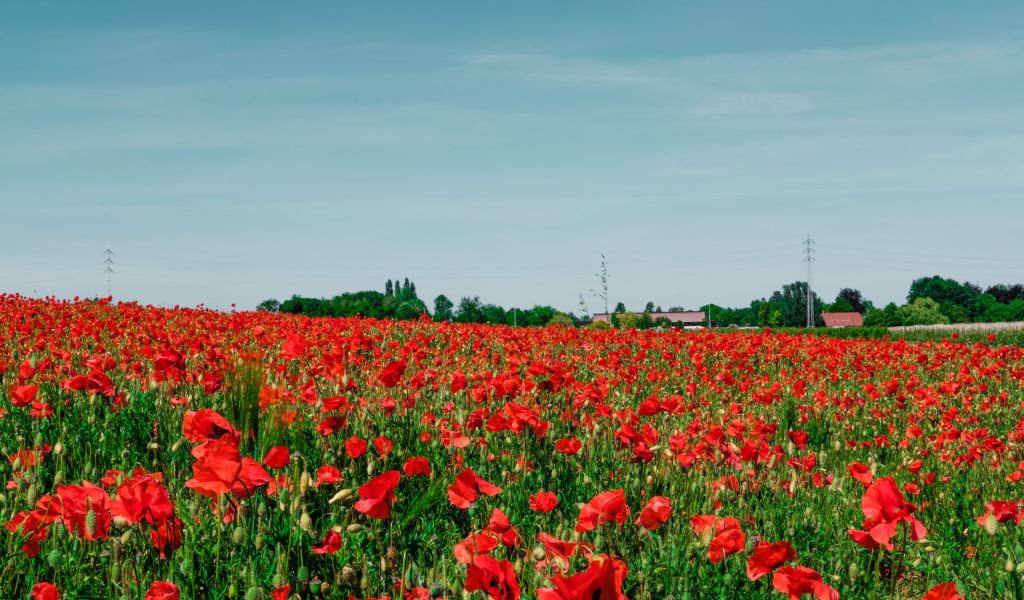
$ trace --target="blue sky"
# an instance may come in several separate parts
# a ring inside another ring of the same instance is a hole
[[[103,249],[115,250],[114,297],[163,304],[251,307],[264,298],[382,288],[385,278],[412,277],[422,297],[474,295],[505,306],[543,303],[577,311],[580,292],[593,312],[601,308],[591,294],[602,251],[609,259],[611,299],[639,309],[649,299],[662,306],[743,305],[805,275],[800,243],[808,233],[818,242],[813,285],[826,299],[850,285],[877,303],[902,300],[913,277],[937,273],[984,284],[1024,281],[1024,5],[1018,2],[705,2],[341,3],[3,3],[0,8],[0,206],[4,219],[0,289],[31,294],[104,294]]]

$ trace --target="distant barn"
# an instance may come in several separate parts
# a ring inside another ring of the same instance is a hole
[[[653,312],[647,313],[653,321],[663,318],[668,320],[674,324],[678,323],[684,326],[696,326],[705,324],[706,316],[705,311],[664,311],[660,312]],[[597,313],[592,315],[593,322],[610,322],[610,315],[606,313]]]
[[[826,327],[859,327],[863,326],[863,318],[861,314],[856,312],[823,312],[821,315]]]

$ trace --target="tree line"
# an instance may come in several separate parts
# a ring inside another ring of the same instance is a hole
[[[406,278],[386,281],[383,292],[373,290],[345,293],[329,298],[292,297],[282,302],[272,299],[262,302],[256,309],[293,314],[342,317],[361,316],[382,319],[416,319],[426,315],[436,321],[497,324],[513,326],[540,326],[553,324],[583,326],[591,323],[590,316],[562,312],[548,305],[536,305],[529,309],[509,308],[482,302],[478,295],[462,297],[457,304],[442,293],[434,299],[432,309],[417,296],[415,282]],[[905,305],[891,303],[878,308],[856,288],[842,288],[832,302],[825,302],[812,289],[811,298],[814,325],[822,326],[822,312],[856,312],[862,314],[866,326],[890,326],[950,323],[1024,321],[1024,284],[996,284],[984,289],[971,282],[960,282],[936,275],[915,279],[911,284]],[[708,304],[700,307],[715,327],[740,326],[803,327],[807,324],[807,284],[797,281],[783,286],[768,296],[753,300],[749,306],[734,308]],[[616,304],[610,319],[612,326],[644,329],[670,327],[674,324],[656,315],[663,310],[652,301],[647,303],[642,311],[629,312],[621,301]],[[669,312],[682,311],[683,307],[671,306]],[[602,323],[592,323],[596,327],[607,326]]]
[[[462,297],[457,304],[443,294],[438,295],[433,301],[433,311],[429,310],[425,302],[418,297],[414,281],[405,278],[386,281],[383,292],[372,290],[345,293],[329,298],[314,298],[295,295],[288,299],[280,302],[274,299],[265,300],[257,306],[257,310],[314,316],[349,317],[358,316],[382,319],[412,320],[420,318],[424,315],[436,321],[471,323],[502,324],[511,326],[578,325],[581,321],[571,313],[563,313],[550,306],[538,305],[525,309],[515,307],[507,309],[501,306],[482,302],[478,296]]]

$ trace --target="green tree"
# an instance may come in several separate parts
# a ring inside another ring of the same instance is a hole
[[[465,297],[461,298],[455,317],[455,321],[461,323],[481,323],[485,320],[479,295],[474,297]]]
[[[620,302],[618,302],[615,306],[614,313],[625,313],[626,309],[624,303]]]
[[[839,303],[841,299],[850,307],[849,311],[840,311],[833,309],[837,312],[857,312],[863,314],[869,309],[870,302],[864,299],[862,294],[859,290],[851,288],[842,288],[837,295],[835,303]]]
[[[941,312],[939,303],[930,297],[918,297],[913,302],[899,308],[899,313],[900,321],[906,325],[915,325],[942,324],[949,323],[949,318]]]
[[[655,305],[653,301],[648,301],[645,306],[644,311],[645,313],[649,313],[654,312],[655,308]]]
[[[443,294],[439,294],[434,300],[434,319],[437,321],[451,321],[453,318],[453,312],[454,304],[448,297]]]
[[[779,326],[799,327],[807,325],[807,314],[806,310],[807,288],[806,282],[798,282],[783,285],[781,290],[774,292],[769,300],[780,313],[781,322]],[[817,324],[820,320],[820,315],[822,307],[822,300],[812,291],[813,322]]]
[[[396,311],[395,317],[400,320],[414,320],[420,317],[425,312],[422,303],[414,300],[407,300],[399,305]]]
[[[570,327],[574,326],[574,321],[570,316],[563,313],[557,313],[548,321],[547,326],[557,326]]]
[[[392,280],[388,278],[385,285],[385,296],[390,297],[394,296],[394,288]]]
[[[281,304],[278,300],[274,299],[267,299],[262,302],[256,306],[256,311],[271,312],[275,313],[280,311]]]

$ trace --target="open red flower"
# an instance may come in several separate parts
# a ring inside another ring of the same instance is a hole
[[[213,410],[204,408],[197,411],[187,411],[183,418],[182,428],[185,439],[192,442],[204,442],[208,440],[215,439],[227,434],[238,437],[239,433],[225,417]]]
[[[708,549],[708,558],[713,564],[717,564],[732,554],[742,551],[745,545],[746,538],[744,533],[741,529],[738,521],[733,517],[725,517],[716,522],[715,536],[711,539]]]
[[[958,591],[955,582],[946,582],[935,586],[928,590],[921,600],[964,600],[964,598]]]
[[[494,496],[501,492],[500,488],[479,477],[472,469],[466,469],[457,476],[455,481],[448,489],[448,498],[454,506],[464,509],[469,508],[481,493],[488,496]]]
[[[430,464],[427,458],[422,456],[415,456],[417,457],[412,457],[404,462],[403,469],[406,476],[427,476],[431,475],[432,471]]]
[[[537,589],[537,600],[591,600],[597,598],[604,600],[627,600],[622,590],[622,586],[628,574],[628,567],[623,561],[602,555],[591,562],[586,570],[575,575],[568,577],[558,574],[552,577],[553,588]]]
[[[851,477],[861,483],[864,487],[868,487],[873,482],[873,474],[868,466],[859,462],[854,462],[847,466],[847,471]]]
[[[27,385],[17,385],[12,387],[10,394],[10,399],[13,405],[17,407],[24,407],[28,406],[35,400],[38,390],[38,386],[31,384]]]
[[[389,517],[391,507],[396,499],[395,491],[402,474],[396,470],[390,470],[376,477],[359,488],[358,493],[360,500],[355,503],[354,508],[367,516],[379,519],[385,519]]]
[[[629,517],[629,508],[626,502],[623,488],[600,493],[593,497],[581,510],[579,514],[575,531],[580,533],[593,530],[599,525],[606,522],[624,523]]]
[[[556,493],[545,491],[541,491],[529,496],[528,504],[530,509],[535,512],[546,513],[550,512],[558,505],[558,499]]]
[[[560,439],[554,443],[554,447],[557,451],[567,455],[576,455],[582,447],[582,442],[574,437]]]
[[[155,581],[150,586],[145,593],[144,600],[179,600],[180,594],[178,587],[173,583],[165,581]]]
[[[333,554],[342,548],[342,538],[337,532],[332,529],[326,532],[319,543],[314,545],[312,548],[313,553],[322,555],[325,554]]]
[[[570,559],[578,552],[593,550],[593,545],[585,542],[569,542],[560,540],[551,535],[544,532],[539,532],[535,538],[544,546],[546,556],[545,560],[538,563],[536,567],[540,568],[549,563],[553,565],[557,570],[564,571],[569,567]]]
[[[290,453],[287,446],[276,446],[269,450],[263,460],[263,464],[267,467],[273,469],[282,469],[290,463]]]
[[[757,544],[748,559],[746,572],[749,579],[754,581],[769,573],[786,562],[797,558],[797,554],[788,542],[784,541],[769,543],[761,541]]]
[[[383,385],[388,388],[395,387],[401,380],[407,365],[407,363],[403,361],[395,361],[384,367],[380,375],[380,380]]]
[[[644,527],[649,530],[655,530],[667,521],[671,517],[672,511],[672,505],[669,499],[663,496],[653,496],[641,510],[638,516],[636,523]]]
[[[849,536],[862,547],[871,550],[881,546],[889,550],[893,549],[891,538],[895,535],[898,523],[905,522],[911,526],[910,538],[916,541],[922,539],[926,533],[925,526],[912,515],[916,510],[916,506],[906,501],[892,476],[874,481],[865,492],[861,504],[865,519],[863,524],[864,530],[848,530]]]
[[[521,593],[512,564],[508,561],[495,559],[485,554],[480,554],[475,557],[472,564],[468,567],[465,584],[466,592],[482,591],[493,600],[519,600]]]
[[[823,582],[820,574],[809,568],[801,566],[794,567],[784,566],[777,570],[773,576],[772,584],[775,590],[788,595],[789,600],[799,600],[802,595],[811,594],[819,600],[839,600],[839,595],[837,591]]]
[[[59,600],[59,590],[54,584],[47,582],[41,582],[34,585],[31,590],[31,596],[32,600]]]

